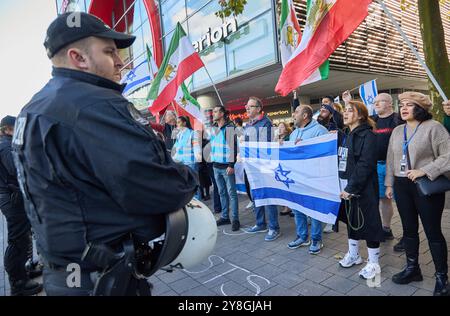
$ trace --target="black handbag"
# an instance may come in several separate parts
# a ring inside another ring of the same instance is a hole
[[[432,181],[426,176],[421,177],[417,178],[415,182],[418,190],[419,196],[429,196],[435,194],[445,193],[446,191],[450,191],[450,179],[443,175],[441,175]],[[407,154],[408,168],[412,170],[410,162],[409,149],[408,151],[408,147],[406,150]]]

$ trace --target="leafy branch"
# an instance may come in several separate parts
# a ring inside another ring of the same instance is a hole
[[[222,19],[223,19],[230,16],[231,15],[235,16],[235,17],[243,13],[245,5],[247,4],[247,0],[219,0],[219,3],[221,7],[221,9],[214,14]]]

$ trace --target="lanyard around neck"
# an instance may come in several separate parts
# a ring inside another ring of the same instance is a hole
[[[406,155],[407,149],[412,139],[415,135],[418,129],[422,122],[421,123],[420,122],[416,128],[415,128],[413,133],[409,139],[407,137],[407,124],[405,124],[404,129],[404,135],[403,150],[403,154]]]

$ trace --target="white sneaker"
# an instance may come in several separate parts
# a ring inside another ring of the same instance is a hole
[[[347,252],[343,259],[339,261],[339,263],[342,267],[347,268],[348,268],[354,265],[358,265],[362,263],[363,263],[363,259],[359,255],[356,257],[352,257],[349,252]]]
[[[254,205],[252,201],[250,201],[248,205],[247,204],[246,209],[250,209],[254,207]]]
[[[372,263],[368,262],[364,268],[359,272],[359,276],[364,279],[366,279],[366,280],[375,278],[376,275],[381,273],[381,269],[380,265],[376,263]]]
[[[330,233],[334,232],[333,229],[333,225],[331,224],[325,224],[327,225],[323,228],[323,232],[326,233]]]

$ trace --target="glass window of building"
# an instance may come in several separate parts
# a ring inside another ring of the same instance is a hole
[[[184,0],[166,0],[161,2],[160,11],[162,15],[161,18],[162,20],[163,30],[164,34],[172,32],[175,29],[177,22],[183,22],[186,18],[186,9]]]
[[[258,19],[253,20],[247,24],[240,27],[239,31],[233,34],[228,38],[227,53],[228,75],[234,75],[237,73],[244,71],[266,64],[276,62],[276,49],[274,39],[274,31],[272,19],[272,12],[268,11]]]
[[[244,12],[240,15],[237,16],[237,20],[239,25],[241,25],[253,19],[259,15],[271,9],[271,3],[274,1],[268,0],[260,0],[256,1],[247,1],[247,4],[245,5]]]
[[[206,4],[209,2],[211,2],[211,0],[186,0],[187,15],[189,16],[201,8]]]

